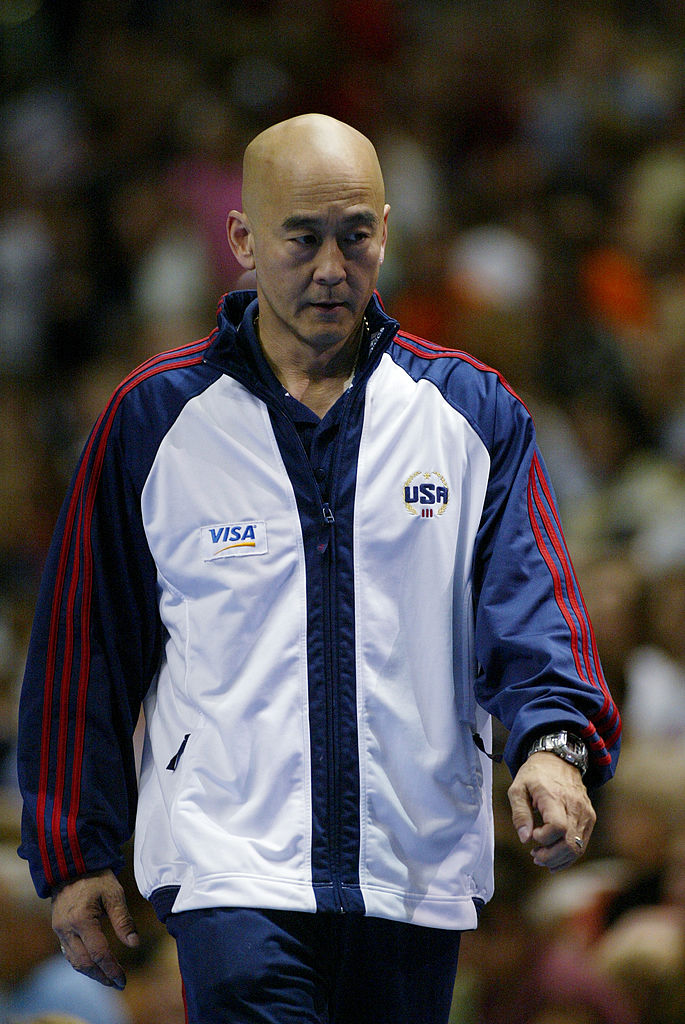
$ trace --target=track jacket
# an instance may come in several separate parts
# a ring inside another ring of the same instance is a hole
[[[206,340],[151,358],[122,382],[88,440],[59,521],[39,599],[21,703],[19,767],[25,802],[22,849],[40,893],[83,872],[121,864],[120,849],[134,829],[137,885],[161,913],[221,905],[354,912],[445,928],[475,927],[476,904],[492,894],[493,840],[490,762],[477,747],[474,735],[489,743],[491,714],[509,729],[505,760],[515,772],[535,735],[566,725],[585,739],[591,753],[591,785],[609,778],[618,754],[620,721],[603,679],[590,623],[569,561],[554,500],[526,408],[497,373],[466,354],[438,347],[400,331],[374,297],[367,311],[371,339],[369,355],[343,398],[325,495],[281,398],[256,369],[261,354],[254,333],[255,295],[239,291],[222,300],[217,330]],[[143,698],[146,723],[142,768],[137,779],[132,738]]]

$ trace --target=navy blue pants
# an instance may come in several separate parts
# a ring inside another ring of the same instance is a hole
[[[460,932],[433,929],[357,915],[333,915],[231,908],[218,908],[171,914],[165,925],[176,940],[189,1024],[447,1024],[459,952]]]

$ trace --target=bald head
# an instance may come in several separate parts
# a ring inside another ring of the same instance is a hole
[[[327,116],[308,113],[277,124],[258,135],[247,148],[244,160],[243,211],[230,210],[227,224],[229,243],[241,267],[254,276],[259,304],[259,336],[264,350],[276,365],[283,365],[283,360],[313,357],[319,371],[318,358],[331,359],[342,353],[345,358],[356,351],[364,314],[373,294],[385,252],[389,206],[385,203],[383,179],[375,149],[367,138],[348,125]]]
[[[385,202],[383,177],[375,149],[369,140],[353,127],[326,115],[306,114],[283,121],[266,129],[249,144],[245,152],[243,171],[243,211],[254,221],[258,221],[270,196],[286,183],[305,188],[319,181],[333,192],[344,188],[351,179],[366,187],[380,216]]]

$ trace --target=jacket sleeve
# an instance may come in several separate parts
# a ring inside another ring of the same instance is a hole
[[[139,498],[123,456],[117,407],[113,401],[97,423],[83,453],[64,504],[50,548],[39,595],[20,702],[18,741],[18,776],[24,800],[20,854],[28,860],[38,895],[48,896],[53,886],[93,870],[121,867],[121,847],[133,832],[137,788],[133,737],[143,697],[155,673],[159,657],[161,631],[157,608],[155,567],[144,535]]]
[[[620,745],[621,721],[603,676],[592,628],[564,539],[553,490],[536,443],[533,423],[524,405],[500,382],[497,386],[497,404],[489,446],[491,457],[490,479],[476,544],[474,570],[475,636],[478,671],[475,694],[480,704],[510,730],[504,756],[513,775],[524,760],[531,742],[541,734],[565,727],[584,738],[590,754],[589,786],[600,784],[613,775]]]

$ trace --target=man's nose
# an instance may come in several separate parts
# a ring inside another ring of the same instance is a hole
[[[315,282],[331,286],[338,284],[345,279],[346,275],[344,256],[336,240],[330,240],[324,241],[320,248],[314,275]]]

